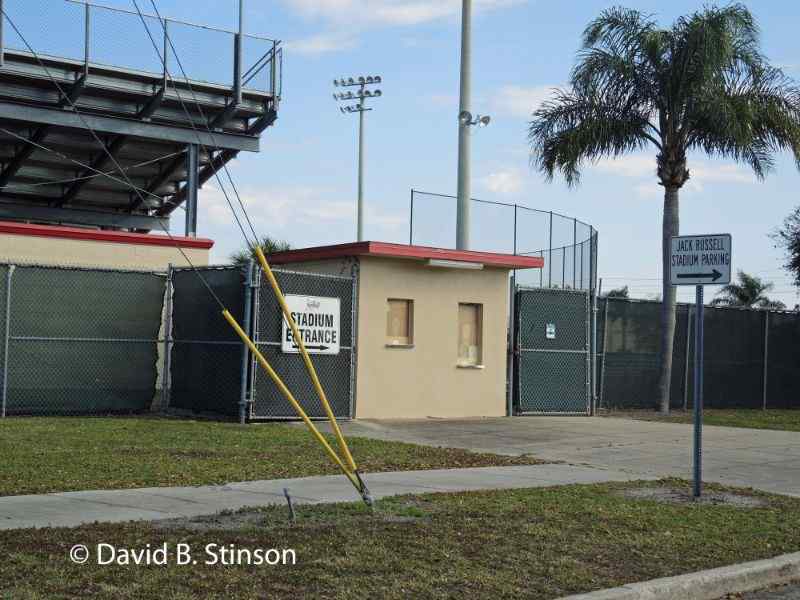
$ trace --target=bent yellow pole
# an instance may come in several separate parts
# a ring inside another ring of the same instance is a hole
[[[284,396],[292,405],[316,439],[318,440],[330,457],[340,468],[359,492],[363,493],[361,484],[356,476],[346,466],[324,437],[319,431],[282,380],[259,350],[255,344],[244,331],[227,309],[222,314],[226,320],[254,355],[263,369],[270,377]]]
[[[297,345],[315,389],[331,424],[339,445],[350,468],[353,472],[357,471],[357,467],[331,408],[328,400],[306,348],[303,340],[283,294],[261,248],[256,245],[255,253],[280,305],[286,320],[292,332],[293,339]]]

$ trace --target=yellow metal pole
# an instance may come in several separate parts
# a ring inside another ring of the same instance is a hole
[[[307,370],[331,424],[339,445],[352,471],[357,471],[357,467],[340,429],[318,377],[297,326],[278,283],[271,269],[261,248],[256,245],[255,253],[282,309],[285,318],[290,327],[294,339],[302,356]]]
[[[227,309],[221,314],[253,353],[261,366],[270,377],[284,396],[292,405],[311,432],[321,444],[330,457],[341,469],[355,487],[359,493],[363,493],[360,483],[353,473],[345,465],[324,437],[315,426],[293,395],[259,350],[255,344],[244,331]]]

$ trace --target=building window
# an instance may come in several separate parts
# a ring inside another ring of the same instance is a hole
[[[482,365],[482,304],[475,304],[459,303],[458,322],[459,329],[458,336],[458,362],[459,366],[478,366]]]
[[[413,343],[413,300],[403,299],[387,299],[386,342],[388,346],[411,346]]]

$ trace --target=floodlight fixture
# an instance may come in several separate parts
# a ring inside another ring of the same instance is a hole
[[[339,80],[335,79],[333,81],[334,86],[338,87],[339,85]]]
[[[364,83],[365,85],[366,81],[365,77],[361,76],[359,77],[358,78],[358,83],[363,85]]]
[[[371,84],[374,83],[374,78],[371,76],[367,76],[366,78],[366,82],[367,84]]]
[[[487,115],[478,115],[473,118],[473,114],[468,111],[462,111],[459,115],[459,122],[463,127],[476,126],[480,128],[488,126],[491,121],[491,117]]]

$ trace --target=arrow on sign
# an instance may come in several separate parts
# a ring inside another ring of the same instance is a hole
[[[330,348],[329,347],[329,346],[322,345],[314,346],[311,345],[307,345],[304,347],[308,350],[317,350],[324,351]],[[293,344],[293,348],[298,349],[299,349],[299,345]]]
[[[709,273],[692,273],[678,274],[677,277],[679,279],[700,279],[707,278],[712,279],[713,282],[717,281],[718,279],[722,277],[722,273],[715,269],[714,269]]]

